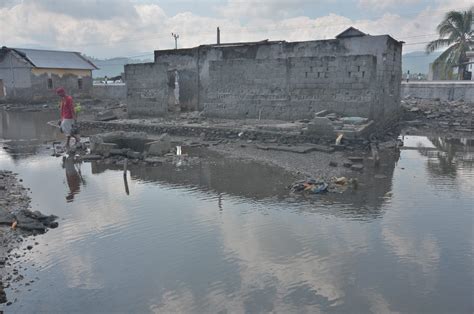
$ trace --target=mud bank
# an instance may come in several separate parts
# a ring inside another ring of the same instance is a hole
[[[7,297],[3,288],[9,287],[11,281],[18,282],[23,280],[23,276],[19,274],[19,270],[13,265],[17,264],[15,260],[27,254],[27,251],[32,249],[33,245],[28,245],[23,252],[16,252],[26,237],[33,237],[39,234],[46,232],[48,228],[56,228],[59,224],[55,221],[57,216],[46,216],[37,211],[33,212],[29,210],[31,200],[28,194],[28,190],[21,184],[22,180],[17,178],[16,174],[9,171],[4,171],[0,170],[0,303],[7,303]]]

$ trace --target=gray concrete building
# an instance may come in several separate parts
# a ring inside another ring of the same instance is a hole
[[[89,97],[92,89],[92,70],[98,69],[96,66],[77,52],[43,50],[1,47],[0,52],[0,101],[15,102],[39,102],[46,101],[57,98],[54,92],[55,88],[60,87],[64,87],[68,93],[76,97]]]
[[[206,116],[226,118],[251,118],[293,120],[313,117],[316,112],[326,109],[348,116],[358,116],[384,122],[397,116],[400,103],[401,63],[402,43],[387,35],[371,36],[351,27],[340,34],[334,39],[296,42],[268,41],[206,45],[188,49],[156,50],[154,63],[125,65],[129,111],[130,115],[164,115],[171,111],[203,111]]]

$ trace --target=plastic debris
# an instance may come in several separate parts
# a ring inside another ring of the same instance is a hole
[[[313,194],[317,194],[325,192],[328,190],[328,184],[322,181],[320,181],[313,179],[309,179],[307,180],[295,182],[291,187],[292,192],[307,192]]]
[[[339,134],[336,139],[335,143],[336,145],[340,145],[341,142],[343,137],[343,134]]]

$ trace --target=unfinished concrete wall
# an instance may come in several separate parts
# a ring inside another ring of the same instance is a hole
[[[127,102],[128,112],[130,116],[160,116],[165,115],[168,111],[168,100],[169,96],[168,87],[168,64],[158,63],[146,63],[142,64],[129,64],[125,66],[125,79],[127,83]]]
[[[404,98],[411,97],[425,99],[438,99],[447,101],[460,100],[470,103],[474,103],[474,82],[470,81],[423,81],[419,82],[402,82],[402,97]]]
[[[31,70],[32,66],[14,53],[7,53],[0,61],[0,80],[2,80],[5,93],[0,99],[8,102],[17,100],[20,101],[31,99]]]
[[[375,56],[365,56],[327,57],[299,57],[284,59],[262,59],[258,60],[240,59],[234,59],[218,61],[212,61],[210,67],[210,76],[211,80],[204,104],[204,111],[206,115],[219,117],[242,118],[281,119],[287,120],[309,118],[319,111],[329,108],[342,114],[369,117],[372,111],[375,92],[376,60]]]
[[[177,97],[173,97],[173,101],[176,100],[178,106],[181,111],[191,111],[198,110],[199,85],[198,78],[198,50],[194,49],[181,49],[177,50],[165,50],[155,55],[155,63],[163,63],[168,65],[167,71],[170,72],[168,85],[173,88],[177,88]],[[177,75],[173,73],[177,71]],[[173,82],[170,80],[176,80]]]
[[[110,100],[125,101],[127,97],[127,86],[124,82],[119,84],[94,84],[92,88],[92,97],[102,100]]]
[[[399,112],[400,100],[401,62],[402,44],[388,35],[355,37],[330,40],[298,42],[265,42],[229,45],[210,45],[187,49],[155,51],[155,62],[165,62],[169,64],[168,71],[175,69],[192,73],[186,81],[189,85],[186,91],[190,100],[188,109],[204,110],[209,116],[230,117],[253,117],[266,112],[263,118],[292,119],[299,117],[310,118],[317,108],[332,110],[350,115],[359,115],[382,122],[395,118]],[[325,80],[313,76],[318,73],[325,73]]]
[[[33,68],[31,71],[31,101],[38,102],[42,101],[55,100],[58,98],[55,92],[56,88],[61,87],[65,88],[66,92],[70,95],[76,98],[89,98],[92,94],[92,70],[54,69]]]

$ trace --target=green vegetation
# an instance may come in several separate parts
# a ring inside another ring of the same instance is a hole
[[[431,53],[443,47],[448,47],[435,61],[434,67],[442,68],[444,73],[452,73],[452,68],[457,67],[458,69],[458,79],[462,80],[463,79],[468,60],[466,56],[466,52],[474,48],[473,12],[474,7],[464,12],[455,11],[451,11],[446,14],[444,20],[438,25],[437,29],[440,38],[429,43],[426,47],[426,52]]]

